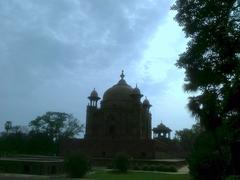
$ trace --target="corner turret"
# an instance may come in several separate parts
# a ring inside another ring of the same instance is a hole
[[[145,98],[143,102],[143,108],[147,110],[148,112],[151,106],[152,106],[146,96],[145,97]]]
[[[140,90],[137,86],[136,84],[136,87],[132,90],[132,94],[131,95],[135,100],[136,102],[140,103],[140,101],[143,95],[141,94]]]
[[[88,98],[90,101],[90,102],[89,106],[96,107],[97,107],[97,104],[98,100],[102,99],[98,96],[98,94],[97,92],[94,87],[94,90],[93,90]]]

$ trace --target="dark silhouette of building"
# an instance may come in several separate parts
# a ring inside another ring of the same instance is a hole
[[[153,138],[156,139],[170,139],[171,133],[172,130],[168,127],[166,126],[161,122],[157,127],[153,128]]]
[[[93,90],[88,98],[91,101],[87,107],[86,130],[85,139],[117,139],[121,140],[128,139],[126,140],[135,139],[142,139],[147,140],[151,139],[151,114],[149,110],[151,106],[148,100],[146,98],[142,103],[141,101],[142,95],[138,87],[132,88],[124,79],[124,75],[122,71],[121,78],[118,83],[110,88],[104,93],[103,98],[101,102],[100,108],[98,108],[98,101],[100,98],[97,93],[95,89]]]
[[[61,153],[64,154],[70,151],[82,151],[93,157],[101,157],[103,158],[114,157],[117,152],[124,152],[134,158],[159,158],[178,157],[179,152],[178,147],[169,141],[161,141],[161,139],[152,139],[151,115],[150,110],[151,105],[148,99],[141,101],[142,95],[140,90],[137,86],[134,88],[127,84],[123,71],[118,82],[110,88],[106,90],[99,106],[98,101],[101,99],[95,89],[91,92],[88,98],[90,102],[87,106],[86,119],[86,130],[84,139],[74,139],[65,141],[62,145]]]

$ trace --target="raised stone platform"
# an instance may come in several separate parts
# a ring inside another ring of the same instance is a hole
[[[64,155],[71,152],[76,151],[82,152],[86,154],[92,158],[110,158],[114,157],[117,153],[122,152],[128,154],[131,158],[138,159],[150,159],[183,158],[185,157],[184,151],[182,150],[180,146],[169,140],[165,141],[155,140],[113,140],[105,139],[107,140],[91,139],[71,139],[62,142],[61,147],[61,155],[65,156]]]
[[[0,160],[0,172],[5,173],[10,173],[31,174],[46,175],[55,174],[60,174],[64,173],[64,162],[62,158],[53,156],[33,156],[21,155],[21,156],[1,157]]]

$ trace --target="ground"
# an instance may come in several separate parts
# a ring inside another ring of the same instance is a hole
[[[125,174],[114,173],[110,171],[102,170],[97,170],[90,173],[83,179],[85,180],[95,179],[100,180],[130,180],[134,179],[141,180],[160,180],[158,179],[165,180],[190,180],[190,176],[186,173],[186,166],[181,172],[175,173],[170,173],[152,172],[132,171],[129,172]],[[12,174],[0,174],[0,179],[3,180],[25,180],[29,179],[33,180],[50,179],[70,179],[63,176],[40,176],[32,175]]]
[[[131,180],[135,179],[140,180],[160,180],[158,179],[165,180],[190,180],[190,176],[186,174],[166,174],[154,172],[131,172],[124,174],[120,174],[111,172],[97,171],[97,172],[86,177],[89,179],[108,180]]]

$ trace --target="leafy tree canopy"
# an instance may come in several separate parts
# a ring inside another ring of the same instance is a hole
[[[12,122],[10,121],[6,121],[4,125],[4,127],[7,133],[9,132],[9,131],[12,127]]]
[[[201,131],[200,124],[198,123],[196,124],[194,124],[191,129],[188,129],[186,128],[182,130],[176,131],[175,136],[175,138],[180,144],[186,152],[190,152],[192,149],[197,137],[200,133]]]
[[[51,137],[52,139],[56,141],[63,137],[67,138],[71,138],[78,134],[82,131],[83,127],[83,126],[79,124],[79,121],[70,114],[59,112],[47,112],[47,113],[41,116],[39,116],[35,119],[30,122],[29,126],[31,127],[32,131],[32,132],[39,133],[45,133]]]
[[[239,166],[240,153],[232,153],[233,151],[229,151],[230,146],[232,150],[234,150],[231,144],[236,143],[240,136],[240,44],[240,0],[177,0],[172,9],[177,11],[175,19],[183,29],[189,40],[186,52],[182,53],[176,64],[180,68],[185,69],[185,83],[184,87],[187,92],[196,92],[195,96],[190,97],[188,106],[193,116],[197,117],[206,131],[201,134],[208,134],[208,138],[202,136],[206,142],[212,137],[212,144],[211,148],[204,149],[205,143],[200,143],[201,145],[194,148],[190,163],[190,171],[198,180],[201,175],[205,174],[206,176],[199,179],[214,179],[210,177],[215,175],[215,179],[222,179],[228,173],[228,168],[233,168],[236,174],[240,174]],[[214,173],[205,171],[206,165],[209,165],[208,169],[215,169]],[[237,163],[233,162],[228,166],[229,159],[236,160]],[[224,136],[220,134],[225,131]],[[225,161],[223,157],[227,157]],[[202,142],[200,137],[199,142]]]
[[[222,124],[224,120],[234,122],[232,125],[239,128],[240,100],[240,2],[236,0],[203,0],[177,0],[175,4],[172,8],[177,11],[176,20],[183,29],[186,35],[190,40],[186,52],[182,54],[177,62],[177,67],[185,69],[185,90],[188,91],[201,93],[197,96],[190,97],[189,107],[193,115],[199,118],[206,129],[214,129]]]

